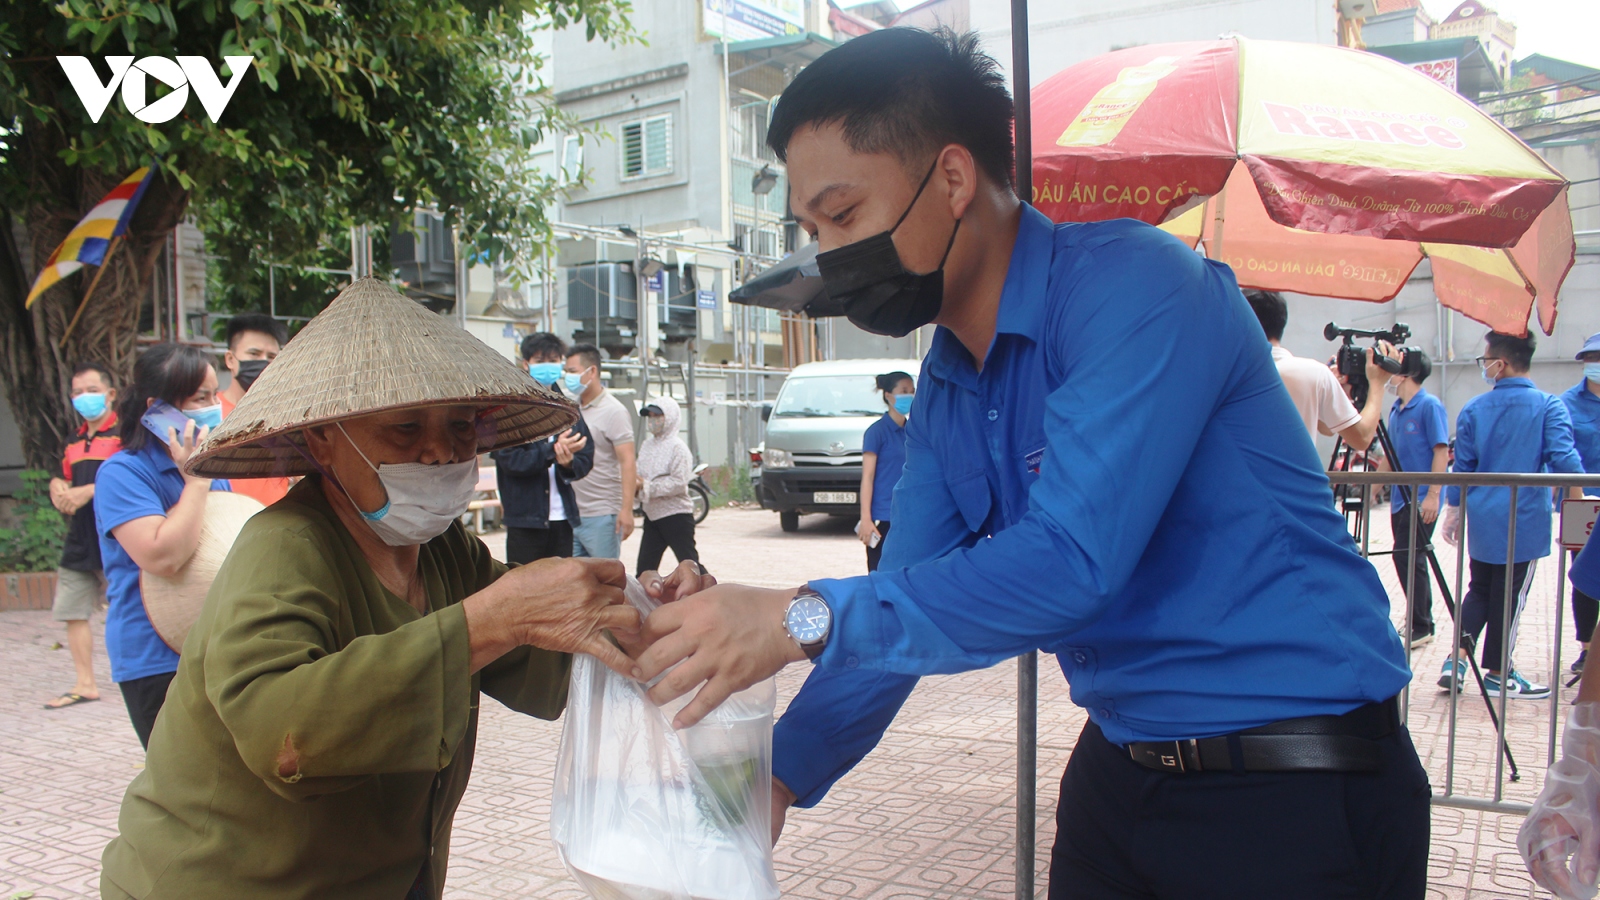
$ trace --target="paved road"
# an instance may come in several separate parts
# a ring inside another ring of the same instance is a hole
[[[815,810],[795,812],[776,856],[786,898],[1009,898],[1013,896],[1015,666],[1008,662],[985,672],[926,678],[878,749]],[[50,649],[61,633],[45,612],[0,613],[0,879],[0,899],[95,897],[99,854],[113,834],[120,795],[143,761],[114,686],[104,682],[106,701],[54,713],[39,708],[42,701],[71,682],[67,651]],[[449,898],[581,898],[555,858],[547,830],[549,792],[560,726],[526,719],[491,703],[484,705],[475,773],[456,820]],[[705,564],[722,579],[777,586],[865,571],[862,549],[845,522],[809,516],[798,534],[782,534],[774,513],[718,509],[702,527],[699,542]],[[1435,809],[1429,897],[1534,897],[1513,846],[1518,817]],[[1084,719],[1072,705],[1052,659],[1041,660],[1039,853],[1038,882],[1042,898],[1053,830],[1055,784]],[[1449,703],[1432,685],[1445,652],[1438,641],[1417,655],[1410,723],[1438,794],[1445,786]],[[1493,792],[1493,737],[1476,690],[1469,690],[1458,709],[1457,766],[1452,784],[1457,792]],[[1527,774],[1521,783],[1506,783],[1506,797],[1528,801],[1536,795],[1545,760],[1548,704],[1519,703],[1510,710],[1513,750]],[[1517,660],[1524,671],[1548,671],[1555,582],[1553,559],[1540,573],[1522,631]],[[797,690],[804,673],[797,670],[780,676],[780,705]],[[1393,596],[1399,597],[1387,558],[1375,561]],[[1386,547],[1385,523],[1377,522],[1373,548]],[[1441,562],[1452,575],[1456,560],[1442,547]],[[486,540],[499,555],[504,536],[491,534]],[[636,552],[637,536],[623,550],[629,560]],[[97,664],[103,680],[108,669],[101,651]],[[1575,652],[1568,634],[1564,654]]]

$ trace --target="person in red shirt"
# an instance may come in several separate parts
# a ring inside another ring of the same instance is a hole
[[[223,362],[231,376],[229,386],[218,394],[224,419],[229,415],[267,365],[277,357],[287,340],[287,334],[283,325],[269,316],[257,312],[233,316],[228,322],[226,336],[228,347]],[[230,479],[234,492],[250,496],[269,506],[286,495],[290,485],[289,479],[284,476],[246,479]]]
[[[104,604],[106,581],[103,573],[93,505],[96,475],[101,462],[121,449],[117,418],[113,410],[116,392],[111,374],[97,363],[78,363],[70,383],[72,404],[85,421],[63,454],[62,477],[50,480],[50,494],[54,507],[71,518],[58,571],[52,617],[66,624],[67,641],[77,677],[72,689],[45,704],[46,708],[56,709],[100,699],[92,661],[93,637],[89,621],[97,607]]]

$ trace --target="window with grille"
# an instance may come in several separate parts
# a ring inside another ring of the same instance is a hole
[[[663,115],[626,123],[621,126],[621,148],[622,178],[627,179],[645,177],[668,173],[672,170],[671,155],[671,116]]]

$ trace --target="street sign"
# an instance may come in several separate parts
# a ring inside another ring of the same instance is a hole
[[[1562,505],[1560,538],[1564,548],[1570,550],[1581,550],[1585,545],[1600,515],[1600,500],[1593,498],[1565,499]]]
[[[714,310],[717,309],[717,299],[715,291],[710,289],[698,289],[696,296],[698,309]]]
[[[647,290],[658,292],[664,292],[666,285],[666,276],[664,271],[659,271],[647,277]]]

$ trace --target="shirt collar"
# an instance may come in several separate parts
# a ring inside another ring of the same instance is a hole
[[[1281,346],[1272,346],[1271,351],[1271,355],[1274,361],[1279,361],[1285,359],[1292,358],[1293,354],[1288,349]]]
[[[163,472],[167,470],[177,470],[177,465],[172,459],[163,442],[151,435],[147,435],[147,439],[144,445],[137,453],[145,457],[148,463],[158,472]]]
[[[93,434],[97,437],[110,434],[118,428],[118,419],[114,410],[109,413],[109,415],[103,426]],[[78,436],[83,437],[89,437],[89,423],[86,421],[79,425],[77,432]]]
[[[1524,388],[1533,388],[1534,384],[1530,378],[1522,376],[1514,376],[1501,379],[1496,383],[1494,390],[1513,387]]]
[[[996,336],[1002,333],[1022,335],[1031,339],[1041,333],[1047,309],[1048,262],[1052,253],[1056,226],[1043,214],[1024,203],[997,315]],[[932,374],[940,378],[966,381],[957,375],[973,373],[970,355],[948,329],[939,327],[925,362]]]
[[[1588,380],[1585,378],[1579,381],[1573,388],[1569,389],[1569,393],[1582,399],[1588,402],[1600,402],[1600,396],[1596,396],[1593,392],[1588,389]]]
[[[1426,389],[1419,387],[1418,391],[1413,395],[1410,402],[1406,402],[1404,398],[1397,396],[1392,407],[1392,412],[1397,412],[1414,407],[1416,403],[1427,395]]]
[[[601,391],[597,393],[592,401],[581,404],[581,409],[589,409],[603,400],[607,394],[607,389],[602,387]]]

